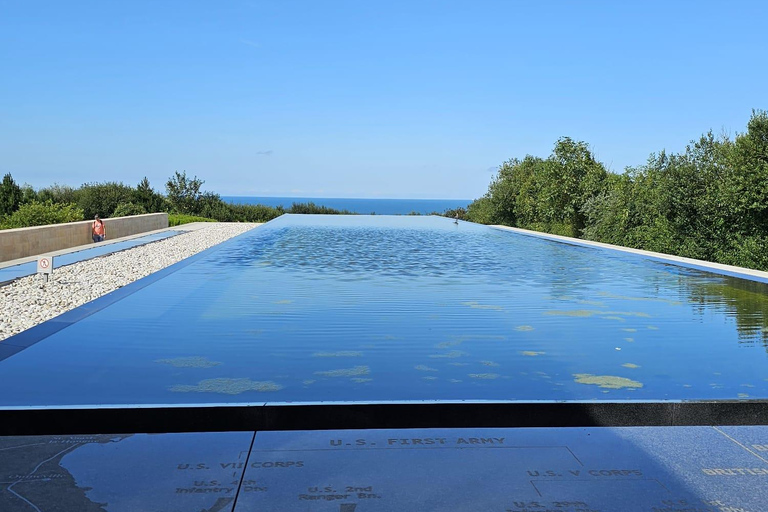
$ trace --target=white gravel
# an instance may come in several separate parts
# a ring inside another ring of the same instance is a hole
[[[10,284],[0,288],[0,341],[95,299],[139,279],[260,225],[251,223],[212,223],[200,229],[155,242],[55,269],[47,284],[42,276],[34,275],[22,278]]]

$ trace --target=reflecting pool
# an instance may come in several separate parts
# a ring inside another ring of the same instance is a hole
[[[223,244],[189,264],[0,362],[0,406],[316,401],[461,400],[671,400],[768,398],[768,285],[669,264],[611,250],[581,247],[438,217],[286,215]]]

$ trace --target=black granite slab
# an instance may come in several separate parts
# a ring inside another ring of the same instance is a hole
[[[665,512],[759,512],[768,509],[768,463],[754,456],[715,427],[631,427],[623,428],[424,429],[408,430],[257,432],[235,512],[290,510],[360,512],[392,510],[403,511],[595,512],[620,511]],[[768,427],[753,427],[747,430],[752,439],[768,439]]]
[[[54,511],[59,512],[193,512],[228,512],[232,510],[253,436],[252,432],[234,433],[163,434],[0,437],[0,512]]]
[[[690,426],[703,425],[768,425],[768,400],[624,402],[445,402],[436,400],[416,402],[340,402],[297,403],[261,402],[211,404],[147,405],[140,407],[130,405],[105,407],[83,406],[50,407],[0,406],[0,436],[87,433],[155,432],[264,431],[364,429],[451,428],[560,427]]]

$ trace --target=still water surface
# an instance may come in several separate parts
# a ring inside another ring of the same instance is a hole
[[[303,216],[287,215],[221,245],[216,251],[0,363],[0,405],[56,405],[381,400],[659,400],[768,398],[768,285],[662,263],[609,250],[579,247],[438,217]]]

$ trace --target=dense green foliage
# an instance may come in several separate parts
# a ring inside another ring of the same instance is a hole
[[[169,207],[167,201],[164,196],[152,190],[147,179],[145,177],[136,188],[118,182],[87,183],[76,189],[69,186],[56,184],[43,188],[36,192],[29,185],[22,189],[23,195],[22,203],[34,200],[65,204],[74,202],[84,213],[84,217],[89,219],[97,215],[104,217],[113,217],[167,211]]]
[[[513,159],[502,164],[486,195],[469,206],[466,215],[467,219],[477,222],[517,226],[569,236],[581,236],[588,220],[582,205],[592,200],[602,192],[610,174],[601,163],[595,160],[586,143],[573,141],[569,138],[561,138],[556,144],[552,154],[546,160],[528,155],[523,160]]]
[[[434,213],[431,215],[441,215],[447,217],[456,219],[465,220],[467,216],[467,209],[460,207],[453,209],[447,209],[444,213],[440,214]]]
[[[131,202],[143,208],[146,213],[153,213],[166,211],[168,208],[168,204],[165,197],[152,189],[147,178],[145,176],[137,186],[133,194],[133,198]]]
[[[216,222],[216,220],[208,218],[190,215],[182,214],[169,214],[169,227],[178,226],[184,224],[196,222]]]
[[[122,217],[129,216],[146,214],[147,212],[145,208],[141,205],[128,201],[130,202],[123,202],[118,205],[110,217]]]
[[[204,182],[196,177],[188,179],[185,172],[180,173],[176,170],[174,174],[166,183],[167,199],[173,212],[185,214],[193,214],[197,213],[205,202],[209,202],[214,198],[210,197],[204,198],[201,189]]]
[[[298,203],[294,202],[290,208],[288,209],[286,213],[297,214],[344,214],[348,215],[353,213],[347,210],[338,210],[328,207],[315,205],[313,202],[305,203]]]
[[[83,220],[83,211],[77,207],[74,203],[63,204],[57,203],[48,200],[44,202],[33,201],[23,204],[14,212],[10,215],[4,217],[0,225],[3,229],[29,227],[34,226],[78,221]]]
[[[218,194],[201,191],[204,181],[196,177],[188,178],[185,172],[175,172],[166,184],[167,197],[153,190],[145,176],[135,188],[118,182],[88,183],[76,189],[69,186],[56,184],[36,191],[28,185],[20,187],[15,183],[11,175],[7,174],[0,185],[0,227],[16,227],[90,219],[97,215],[106,218],[161,212],[179,215],[176,219],[191,219],[182,222],[193,222],[201,220],[228,222],[266,222],[285,213],[326,214],[350,214],[349,210],[340,211],[310,203],[295,203],[288,209],[256,205],[232,204],[223,201]],[[35,205],[25,208],[21,213],[15,214],[23,205]]]
[[[56,183],[52,185],[41,189],[36,192],[28,189],[28,201],[36,200],[41,202],[50,201],[54,203],[77,203],[78,199],[78,191],[70,186],[57,184]]]
[[[0,217],[11,214],[17,210],[23,199],[23,193],[21,188],[14,181],[10,173],[9,173],[4,176],[2,183],[0,183]]]
[[[90,219],[97,215],[104,217],[112,216],[113,212],[122,204],[131,202],[134,192],[133,188],[122,183],[108,182],[103,183],[92,183],[84,184],[77,192],[76,196],[78,205],[83,211],[86,218]]]
[[[565,138],[559,140],[550,156],[545,159],[532,156],[507,161],[501,165],[486,194],[468,207],[466,219],[487,224],[502,224],[729,264],[768,270],[768,114],[763,111],[754,111],[745,132],[732,140],[727,137],[715,138],[711,132],[694,141],[680,154],[652,154],[645,165],[628,169],[620,175],[610,173],[596,160],[586,144]]]

